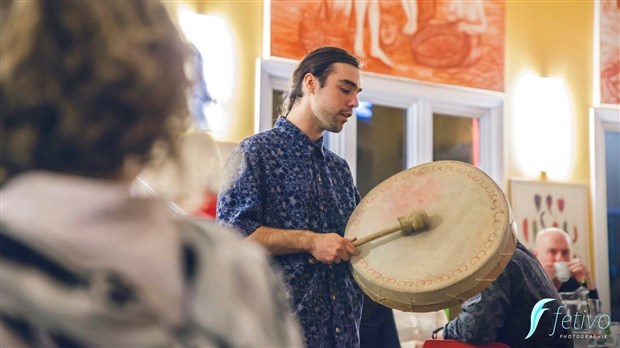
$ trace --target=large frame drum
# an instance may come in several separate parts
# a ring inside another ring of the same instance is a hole
[[[365,293],[373,300],[389,307],[405,311],[425,312],[447,308],[462,302],[483,290],[493,282],[506,266],[516,246],[516,239],[513,219],[508,202],[499,186],[481,170],[468,164],[455,161],[438,161],[417,166],[401,172],[384,181],[367,194],[354,211],[348,222],[345,233],[347,238],[368,236],[374,232],[399,224],[398,218],[417,210],[425,210],[430,220],[430,227],[425,231],[406,236],[398,232],[371,241],[358,247],[359,255],[352,257],[350,262],[355,280]]]

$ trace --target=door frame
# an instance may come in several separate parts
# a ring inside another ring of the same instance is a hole
[[[620,105],[604,105],[599,107],[591,107],[589,112],[590,124],[590,180],[591,190],[593,234],[594,256],[594,267],[597,290],[605,313],[610,313],[610,298],[609,259],[608,252],[609,248],[607,222],[606,172],[605,153],[605,131],[620,131]]]

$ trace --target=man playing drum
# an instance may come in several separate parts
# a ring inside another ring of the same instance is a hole
[[[283,271],[292,297],[293,309],[299,318],[304,330],[305,342],[308,347],[359,347],[359,331],[362,306],[362,293],[354,281],[347,262],[356,249],[351,240],[343,237],[346,222],[360,199],[347,163],[323,146],[323,131],[340,132],[358,104],[357,94],[361,91],[359,61],[344,50],[332,47],[323,47],[308,53],[293,73],[290,90],[286,92],[281,115],[274,128],[245,139],[230,157],[227,167],[233,180],[220,193],[216,217],[221,223],[235,227],[250,239],[261,244],[270,251]]]

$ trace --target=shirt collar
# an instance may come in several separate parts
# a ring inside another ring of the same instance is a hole
[[[312,142],[309,137],[296,126],[284,117],[280,115],[275,125],[275,130],[277,131],[298,151],[310,154],[315,152],[324,157],[324,152],[323,141],[324,137],[322,135],[316,142]]]

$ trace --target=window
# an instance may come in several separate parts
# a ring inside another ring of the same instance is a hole
[[[280,115],[280,110],[279,110],[281,102],[281,100],[283,92],[282,90],[273,90],[272,95],[272,106],[273,104],[272,110],[271,125],[274,126],[277,120]]]
[[[472,118],[438,114],[433,114],[433,160],[455,160],[465,162],[478,167],[480,163],[479,152],[479,118]]]
[[[362,72],[363,90],[360,94],[360,99],[371,104],[373,113],[370,121],[359,117],[351,118],[340,134],[326,133],[327,147],[347,160],[360,191],[365,190],[398,171],[447,156],[476,165],[494,179],[501,188],[505,186],[503,167],[503,93],[453,86],[445,86]],[[271,128],[273,124],[273,112],[279,105],[279,100],[275,98],[274,91],[284,90],[297,62],[290,59],[270,58],[259,61],[255,125],[256,132]],[[469,145],[468,156],[452,157],[452,152],[446,152],[447,141],[443,137],[446,131],[465,136],[461,142],[452,146],[465,148]]]
[[[620,162],[618,158],[618,146],[620,134],[620,108],[616,106],[607,106],[603,107],[591,108],[590,117],[591,141],[590,145],[591,153],[591,186],[593,221],[594,263],[597,289],[602,302],[604,313],[611,313],[612,321],[618,321],[620,314],[620,302],[617,296],[611,298],[611,294],[620,292],[620,253],[617,242],[620,237],[620,220],[618,210],[620,203],[620,189],[618,177],[620,170]]]
[[[406,168],[406,148],[405,144],[406,138],[406,110],[379,105],[373,105],[367,102],[359,102],[364,107],[362,112],[356,112],[357,125],[356,130],[356,159],[358,171],[355,175],[358,189],[363,197],[373,188],[386,179]]]

